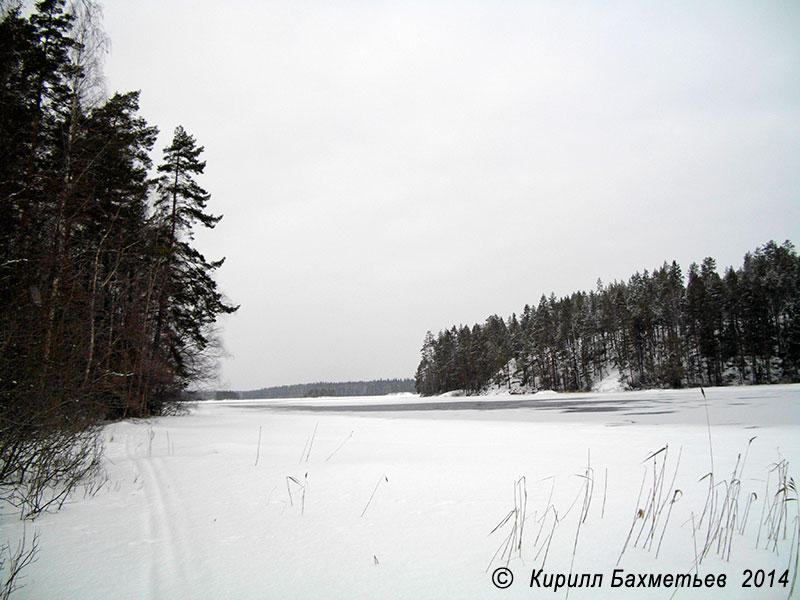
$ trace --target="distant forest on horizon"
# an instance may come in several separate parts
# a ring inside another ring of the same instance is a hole
[[[365,381],[331,382],[320,382],[268,387],[245,391],[222,390],[214,392],[198,393],[203,399],[268,399],[291,398],[363,396],[377,396],[400,393],[415,393],[415,379],[405,379],[385,379]]]
[[[619,372],[621,383],[632,389],[791,382],[800,382],[800,259],[789,240],[780,245],[772,241],[745,255],[741,268],[728,267],[720,276],[715,259],[709,257],[690,265],[687,279],[675,260],[650,272],[634,273],[627,282],[597,283],[597,289],[560,298],[542,295],[537,306],[526,305],[520,315],[513,314],[507,319],[491,314],[483,324],[453,326],[425,336],[415,380],[417,392],[427,396],[455,390],[478,394],[493,385],[526,390],[586,391],[609,374]]]

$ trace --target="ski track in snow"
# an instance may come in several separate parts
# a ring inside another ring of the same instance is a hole
[[[125,443],[128,456],[134,462],[147,502],[147,508],[142,518],[146,539],[151,548],[147,569],[147,586],[151,598],[183,597],[202,598],[208,590],[201,585],[202,576],[191,539],[185,504],[170,482],[174,480],[163,457],[152,456],[149,445],[145,450],[150,456],[137,456],[149,440],[134,446],[135,437],[129,433]]]

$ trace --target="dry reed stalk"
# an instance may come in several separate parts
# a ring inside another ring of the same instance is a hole
[[[351,431],[349,435],[325,460],[325,462],[329,461],[345,444],[352,437],[355,431]]]
[[[499,554],[501,560],[505,559],[507,567],[515,551],[521,559],[524,526],[527,516],[527,499],[526,478],[523,476],[513,483],[514,507],[492,530],[489,535],[493,534],[507,523],[511,521],[511,530],[501,543],[489,562],[488,570]]]
[[[388,485],[388,478],[384,473],[379,479],[371,495],[360,516],[363,517],[372,501],[374,497],[381,482],[385,480]]]
[[[255,465],[253,466],[257,466],[259,458],[260,451],[260,447],[262,431],[262,426],[259,426],[259,431],[257,447],[257,451],[255,461]]]
[[[644,485],[646,480],[647,470],[645,466],[643,474],[642,481],[636,503],[636,508],[629,532],[619,557],[616,564],[618,566],[624,553],[626,550],[633,532],[635,528],[637,520],[644,517],[644,511],[639,506]]]

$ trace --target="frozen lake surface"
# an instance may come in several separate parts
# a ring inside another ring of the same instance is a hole
[[[609,425],[642,424],[706,424],[707,418],[715,424],[740,425],[753,428],[774,425],[800,425],[800,396],[797,386],[788,385],[714,388],[704,397],[699,389],[683,390],[656,390],[604,393],[565,393],[543,392],[531,395],[484,397],[421,398],[414,396],[386,396],[380,397],[242,401],[241,406],[256,410],[287,410],[326,413],[399,413],[432,413],[423,416],[433,418],[468,418],[534,421],[574,421],[577,412],[581,421],[601,422]],[[413,414],[405,416],[420,417],[424,415]]]
[[[800,385],[706,389],[706,402],[698,390],[479,397],[391,397],[205,402],[186,416],[110,424],[105,430],[107,482],[96,495],[78,493],[60,512],[43,516],[24,526],[8,508],[0,521],[0,538],[15,544],[25,529],[40,533],[39,560],[27,569],[19,598],[261,599],[265,598],[358,599],[390,598],[439,599],[563,597],[576,598],[672,598],[674,587],[613,587],[613,573],[657,578],[685,574],[726,578],[726,587],[678,589],[675,598],[786,598],[797,567],[798,507],[794,485],[800,463]],[[568,576],[597,586],[554,590],[537,586]],[[748,570],[761,573],[760,587],[744,587]],[[491,578],[495,572],[501,585],[515,577],[509,589],[498,589]],[[763,578],[774,569],[773,583],[766,585]]]

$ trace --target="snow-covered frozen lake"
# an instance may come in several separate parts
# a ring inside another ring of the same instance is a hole
[[[753,428],[775,425],[800,425],[800,394],[797,386],[777,386],[743,388],[716,388],[704,397],[699,390],[652,390],[637,392],[556,393],[547,391],[531,395],[500,395],[492,397],[441,397],[429,398],[407,395],[360,398],[339,398],[245,401],[236,404],[255,410],[283,410],[353,414],[382,413],[386,416],[397,416],[431,418],[470,418],[497,420],[574,422],[579,412],[578,420],[600,423],[611,426],[641,424],[706,424],[711,421],[717,425],[740,425]]]
[[[791,479],[800,464],[800,385],[706,389],[706,401],[698,390],[460,398],[392,397],[202,403],[188,416],[112,424],[105,430],[108,481],[97,495],[76,497],[58,513],[44,515],[26,527],[40,531],[39,560],[27,569],[19,598],[255,598],[534,598],[670,598],[676,590],[663,584],[678,575],[725,577],[726,587],[678,588],[675,598],[786,598],[796,571],[798,504]],[[0,520],[1,539],[16,540],[23,525],[11,514]],[[598,585],[552,591],[560,576],[566,581]],[[787,586],[778,580],[788,568]],[[659,580],[661,587],[639,587]]]

